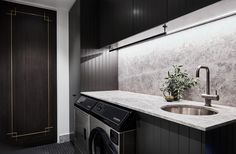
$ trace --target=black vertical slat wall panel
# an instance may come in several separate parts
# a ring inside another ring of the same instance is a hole
[[[136,150],[138,154],[146,154],[144,153],[154,154],[158,153],[163,154],[194,154],[196,153],[201,154],[202,152],[202,132],[194,129],[171,122],[161,119],[153,117],[143,114],[139,113],[139,115],[140,119],[138,120],[137,127],[137,150]]]
[[[189,131],[190,129],[189,139],[190,137],[189,144],[189,153],[192,154],[201,154],[201,149],[202,143],[201,145],[202,140],[201,131],[199,130],[194,129],[190,128]]]
[[[156,128],[155,123],[155,119],[147,116],[148,115],[142,115],[139,117],[143,119],[142,120],[138,120],[137,123],[137,137],[136,141],[137,147],[136,145],[137,149],[136,150],[137,154],[141,154],[145,153],[152,154],[156,154],[154,153],[158,151],[156,151],[155,146],[157,146],[161,143],[160,142],[158,143],[154,142],[155,138],[154,134],[155,134],[161,131],[159,127],[158,128],[159,124]],[[142,133],[144,132],[153,132],[151,133]]]
[[[174,123],[169,123],[170,131],[169,138],[170,136],[169,147],[169,154],[174,154],[178,153],[179,149],[178,144],[177,144],[179,140],[179,136],[178,133],[179,129],[178,124]]]
[[[179,149],[178,153],[181,154],[188,154],[189,152],[189,128],[185,126],[179,125],[179,141],[178,146],[179,144]]]
[[[236,148],[236,123],[227,124],[226,126],[222,126],[208,131],[202,131],[179,124],[166,120],[155,117],[150,116],[143,113],[138,113],[137,128],[137,144],[136,148],[137,154],[171,154],[235,154]]]
[[[169,122],[165,120],[161,120],[161,129],[160,127],[161,131],[161,153],[164,154],[169,154],[169,139],[170,141],[169,132],[170,134],[169,127]]]
[[[137,126],[137,144],[136,148],[137,154],[147,154],[145,153],[152,154],[235,154],[236,148],[236,124],[231,124],[207,131],[202,131],[195,129],[162,119],[155,117],[150,116],[143,113],[138,113]]]
[[[81,61],[80,66],[81,70],[80,73],[81,81],[80,79],[81,87],[81,91],[89,91],[110,90],[118,90],[118,53],[115,51],[110,53],[107,48],[99,49],[99,23],[100,17],[98,12],[99,10],[99,1],[91,0],[81,0],[80,12],[81,14],[81,30],[80,28],[81,34]]]

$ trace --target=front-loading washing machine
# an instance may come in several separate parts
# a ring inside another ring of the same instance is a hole
[[[89,148],[89,154],[135,154],[135,149],[136,125],[135,120],[136,122],[135,114],[133,111],[104,102],[100,101],[96,103],[96,104],[91,111],[90,122]]]
[[[136,131],[136,121],[135,112],[131,110],[121,107],[102,101],[89,97],[85,96],[81,96],[75,105],[75,148],[76,154],[135,154],[135,149],[136,149],[135,145]]]

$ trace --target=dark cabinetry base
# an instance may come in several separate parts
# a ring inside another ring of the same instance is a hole
[[[188,127],[171,122],[159,118],[153,117],[142,113],[138,113],[139,117],[137,124],[137,153],[140,154],[148,153],[149,154],[158,154],[156,153],[165,154],[234,154],[236,151],[236,123],[232,123],[225,126],[221,127],[205,132]]]

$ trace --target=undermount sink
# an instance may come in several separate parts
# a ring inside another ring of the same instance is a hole
[[[217,111],[204,107],[199,106],[187,105],[169,105],[161,107],[162,110],[169,112],[178,114],[191,115],[199,115],[197,116],[206,115],[214,115],[218,113]]]

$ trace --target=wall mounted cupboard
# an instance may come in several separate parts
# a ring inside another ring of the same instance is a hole
[[[221,0],[118,0],[120,1],[114,0],[99,0],[99,43],[99,47],[103,47],[114,43],[131,36],[157,26],[163,25],[167,22],[174,19],[212,4]]]

